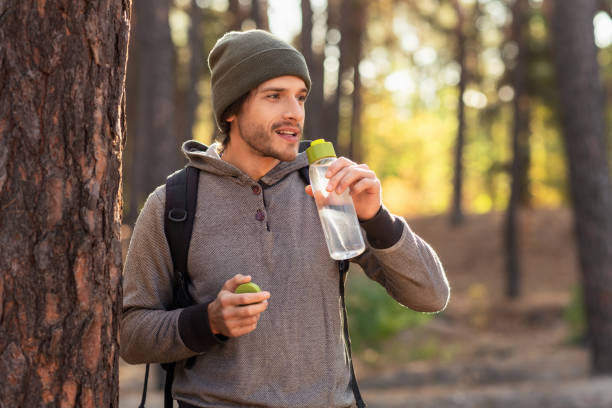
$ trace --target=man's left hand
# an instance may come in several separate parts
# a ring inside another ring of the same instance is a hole
[[[326,190],[330,192],[335,190],[337,194],[341,194],[349,187],[357,215],[360,221],[366,221],[374,217],[379,210],[382,204],[382,199],[381,194],[382,190],[380,182],[375,173],[365,164],[358,164],[344,157],[340,157],[329,166],[326,176],[329,180]],[[306,186],[306,193],[313,197],[313,194],[311,186]]]

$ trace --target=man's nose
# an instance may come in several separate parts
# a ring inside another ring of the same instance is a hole
[[[304,104],[298,100],[294,98],[288,98],[288,102],[286,104],[285,109],[284,118],[292,120],[299,122],[303,121],[305,113]]]

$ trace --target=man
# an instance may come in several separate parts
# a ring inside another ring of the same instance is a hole
[[[304,105],[311,82],[302,54],[265,31],[229,32],[218,41],[208,57],[212,76],[212,99],[216,122],[225,134],[222,144],[214,144],[207,150],[195,142],[188,142],[182,147],[191,165],[201,170],[197,207],[187,267],[193,284],[188,289],[199,304],[183,309],[165,311],[172,302],[173,273],[172,262],[164,232],[164,185],[150,195],[136,223],[125,266],[124,305],[121,333],[121,356],[130,363],[177,361],[172,394],[181,407],[347,407],[355,405],[342,330],[337,263],[329,257],[311,190],[297,172],[308,164],[304,153],[297,154],[305,116]],[[438,311],[445,307],[450,292],[437,254],[420,238],[414,234],[404,220],[389,213],[382,204],[380,182],[368,167],[340,157],[329,170],[329,190],[350,190],[367,242],[367,250],[355,260],[370,278],[382,284],[397,301],[418,311]],[[259,293],[234,294],[238,285],[252,280],[265,290]],[[195,355],[195,364],[189,369],[182,362]]]

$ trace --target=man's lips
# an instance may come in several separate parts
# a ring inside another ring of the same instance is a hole
[[[301,130],[297,127],[296,127],[285,126],[274,129],[275,133],[287,140],[292,141],[298,140],[301,134]]]

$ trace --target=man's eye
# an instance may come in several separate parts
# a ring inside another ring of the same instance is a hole
[[[267,98],[272,99],[279,99],[280,95],[279,97],[279,94],[269,94],[268,93]]]
[[[307,96],[303,95],[301,96],[299,96],[298,99],[300,102],[305,102],[307,100]]]

